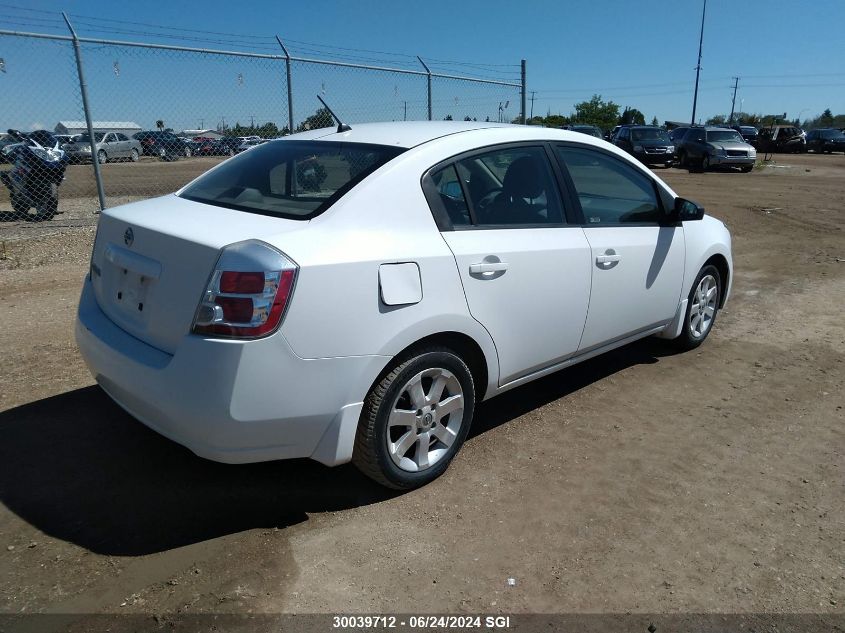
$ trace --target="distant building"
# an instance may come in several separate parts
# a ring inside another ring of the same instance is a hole
[[[132,122],[106,121],[93,121],[92,126],[95,133],[98,132],[106,133],[111,132],[119,132],[131,137],[135,133],[142,131],[143,128],[136,123]],[[83,133],[87,133],[88,130],[85,121],[79,121],[70,120],[66,121],[59,121],[54,128],[54,133],[71,135]]]
[[[187,129],[176,135],[192,138],[197,137],[201,137],[213,139],[217,139],[224,138],[224,135],[216,130],[210,129]]]

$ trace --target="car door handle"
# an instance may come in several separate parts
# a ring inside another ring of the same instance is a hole
[[[609,269],[615,267],[621,260],[621,256],[612,249],[607,249],[603,255],[598,255],[595,260],[597,266],[603,269]]]
[[[485,262],[481,263],[477,263],[469,265],[469,270],[470,274],[479,274],[503,272],[507,270],[509,266],[507,262]]]

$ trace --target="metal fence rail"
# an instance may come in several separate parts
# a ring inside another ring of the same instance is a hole
[[[54,186],[46,182],[52,172],[34,170],[26,177],[45,180],[37,196],[57,195],[55,213],[44,213],[38,200],[25,200],[20,188],[0,186],[0,237],[12,227],[34,226],[49,219],[55,225],[92,221],[103,208],[174,191],[214,165],[264,139],[331,124],[315,96],[320,95],[345,122],[442,119],[492,121],[525,121],[525,61],[519,83],[432,71],[422,58],[418,68],[395,68],[291,55],[278,36],[279,54],[220,50],[78,36],[65,15],[69,35],[0,30],[0,126],[26,131],[41,129],[74,136],[62,148],[66,155],[65,180]],[[0,147],[0,160],[7,175],[16,167],[20,150],[11,143]]]

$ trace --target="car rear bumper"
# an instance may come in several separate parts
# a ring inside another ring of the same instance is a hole
[[[76,339],[85,362],[100,386],[116,403],[147,426],[205,458],[226,463],[240,463],[307,457],[333,466],[350,460],[363,398],[388,359],[380,355],[315,359],[303,359],[295,355],[281,333],[255,341],[236,341],[208,338],[187,334],[172,356],[140,341],[114,324],[99,308],[89,281],[85,280],[76,323]]]

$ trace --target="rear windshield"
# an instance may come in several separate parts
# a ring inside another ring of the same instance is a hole
[[[826,139],[834,139],[845,138],[845,134],[841,131],[837,130],[826,130],[821,132],[821,136]]]
[[[221,166],[199,178],[181,193],[181,197],[195,201],[243,211],[292,219],[309,219],[320,214],[363,178],[405,150],[399,147],[342,142],[281,140],[263,144],[224,162]]]
[[[90,142],[90,137],[88,133],[84,133],[79,136],[78,140],[81,142]],[[99,132],[95,132],[94,135],[96,142],[102,141],[106,133]]]

